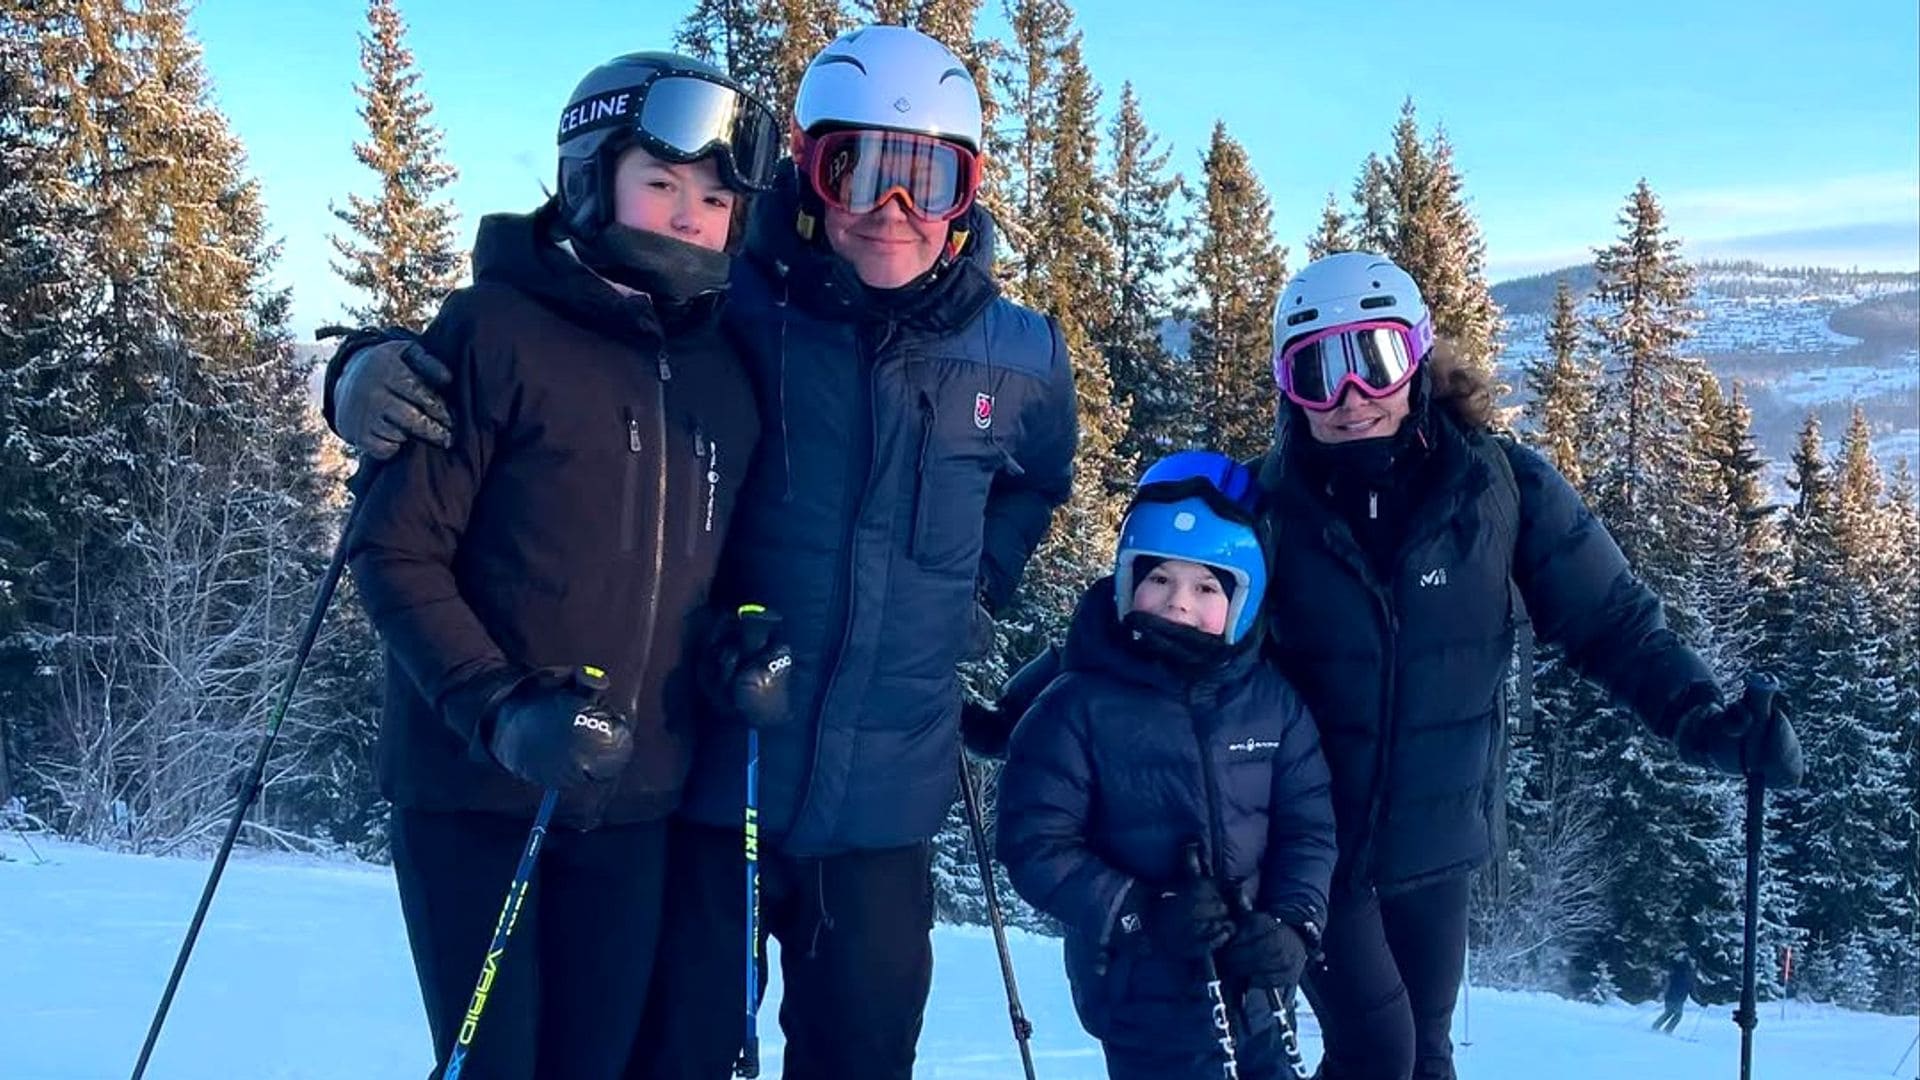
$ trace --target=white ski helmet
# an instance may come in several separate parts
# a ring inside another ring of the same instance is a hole
[[[798,131],[809,134],[832,127],[890,130],[928,135],[959,143],[977,154],[982,148],[982,109],[975,81],[963,62],[937,40],[911,28],[873,24],[841,34],[810,62],[799,83],[794,106],[794,125]]]
[[[1411,276],[1386,257],[1370,252],[1353,251],[1327,255],[1307,265],[1286,284],[1276,301],[1272,322],[1272,351],[1276,362],[1286,345],[1297,338],[1351,323],[1379,320],[1399,321],[1416,330],[1430,319],[1430,312]]]

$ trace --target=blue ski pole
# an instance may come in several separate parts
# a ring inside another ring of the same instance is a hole
[[[760,1074],[757,1014],[759,1003],[759,968],[758,811],[759,731],[750,724],[747,729],[747,754],[743,836],[747,914],[745,936],[745,1032],[741,1051],[734,1070],[736,1076],[751,1080]],[[740,626],[741,656],[751,656],[765,647],[780,620],[761,605],[741,605],[736,612]]]

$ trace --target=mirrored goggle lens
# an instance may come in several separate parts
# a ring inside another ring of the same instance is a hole
[[[962,148],[931,137],[888,132],[840,132],[822,137],[815,152],[811,175],[816,192],[830,204],[852,213],[868,213],[895,195],[904,196],[910,210],[934,221],[953,217],[964,211],[971,198],[973,156]]]
[[[1289,377],[1288,391],[1298,400],[1328,404],[1335,400],[1348,376],[1356,377],[1365,387],[1385,393],[1395,388],[1411,372],[1416,358],[1412,350],[1410,331],[1397,327],[1370,327],[1336,332],[1289,348],[1283,358]]]
[[[739,183],[757,191],[771,186],[778,150],[778,128],[772,113],[757,102],[724,85],[692,76],[661,76],[647,85],[635,123],[637,131],[662,149],[690,161],[718,148],[726,150]]]

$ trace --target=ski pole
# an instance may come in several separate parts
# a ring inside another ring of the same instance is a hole
[[[745,798],[743,818],[743,842],[747,912],[745,936],[745,1032],[741,1051],[734,1069],[735,1076],[751,1079],[760,1076],[757,1012],[759,1004],[759,964],[758,813],[759,733],[756,727],[748,724]],[[780,619],[759,605],[749,604],[738,608],[736,614],[740,628],[742,657],[751,656],[765,647]]]
[[[479,1021],[488,1003],[504,952],[529,886],[535,864],[557,802],[558,790],[550,788],[545,792],[508,890],[471,999],[441,1080],[458,1080],[476,1034]]]
[[[1264,989],[1274,1021],[1278,1027],[1282,1047],[1290,1074],[1298,1080],[1308,1080],[1310,1075],[1305,1066],[1294,1027],[1279,989],[1269,986]],[[1241,888],[1229,888],[1223,881],[1222,890],[1236,919],[1252,913],[1252,905]],[[1189,848],[1191,854],[1198,855],[1198,845]]]
[[[1026,1080],[1036,1080],[1030,1045],[1033,1026],[1025,1014],[1019,995],[985,834],[984,823],[972,772],[963,746],[958,755],[959,779],[982,885],[982,891],[995,941],[1007,996],[1011,1026],[1021,1057]]]
[[[1204,979],[1211,1009],[1212,1025],[1223,1056],[1222,1067],[1222,1080],[1239,1080],[1237,1053],[1231,1025],[1229,1008],[1225,998],[1215,959],[1210,951],[1204,951],[1201,957]],[[1208,876],[1200,841],[1194,839],[1184,848],[1185,870],[1192,880],[1202,880]]]
[[[1762,853],[1765,803],[1765,781],[1761,774],[1749,770],[1746,776],[1745,866],[1744,911],[1741,1002],[1734,1018],[1741,1029],[1741,1080],[1751,1080],[1753,1030],[1758,1022],[1756,999],[1757,938],[1760,866]],[[1773,726],[1781,707],[1778,701],[1779,683],[1769,676],[1754,673],[1748,676],[1743,703],[1751,720],[1765,726],[1759,736],[1770,744],[1773,737]],[[1797,763],[1800,753],[1797,742],[1789,740],[1784,753]]]
[[[357,497],[348,513],[327,568],[316,590],[314,601],[285,680],[268,717],[267,729],[248,771],[243,775],[225,832],[132,1073],[132,1080],[141,1080],[146,1069],[246,815],[262,790],[269,756],[345,566],[349,541],[365,500]],[[374,465],[369,461],[355,479],[370,478]]]

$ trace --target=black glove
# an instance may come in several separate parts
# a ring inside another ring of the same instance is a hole
[[[496,762],[513,775],[537,787],[569,790],[584,784],[614,780],[622,773],[633,752],[633,735],[627,720],[597,702],[607,683],[603,675],[582,669],[563,680],[539,676],[524,681],[493,710],[488,720],[487,747]]]
[[[975,756],[987,760],[1004,761],[1014,725],[1005,715],[991,706],[971,700],[962,700],[960,720],[962,740],[967,750]]]
[[[1233,930],[1225,900],[1211,879],[1185,880],[1160,887],[1137,881],[1129,891],[1116,924],[1115,941],[1134,943],[1169,958],[1197,959],[1217,949],[1231,937]]]
[[[1779,700],[1777,683],[1765,675],[1749,675],[1744,696],[1727,707],[1715,704],[1698,707],[1682,717],[1676,726],[1673,743],[1683,761],[1729,774],[1757,777],[1767,788],[1795,787],[1804,776],[1804,760],[1784,702]]]
[[[350,351],[332,392],[334,426],[342,438],[377,460],[393,456],[408,439],[418,439],[443,448],[450,447],[452,420],[448,407],[434,389],[446,387],[453,379],[449,368],[415,340],[391,338],[360,346],[358,334],[340,347]]]
[[[708,632],[698,667],[698,680],[703,697],[715,712],[761,731],[784,726],[790,718],[789,685],[793,663],[791,649],[777,634],[781,618],[776,612],[747,604],[736,611],[718,617]]]
[[[1298,984],[1309,957],[1309,948],[1299,932],[1266,912],[1249,912],[1234,920],[1233,936],[1217,953],[1218,970],[1223,980],[1257,989],[1271,988],[1281,991],[1283,996],[1290,995]]]

